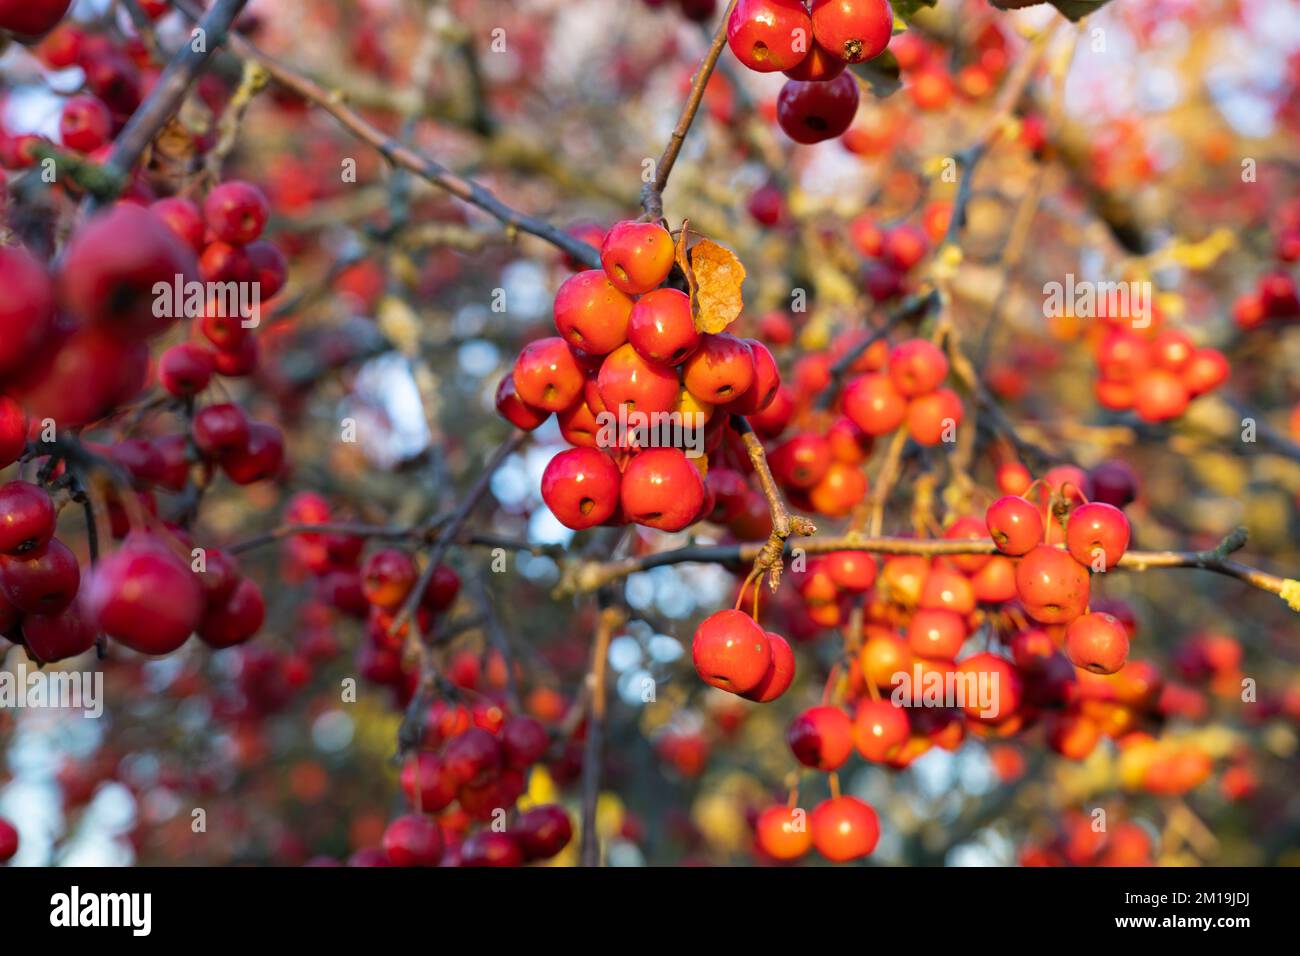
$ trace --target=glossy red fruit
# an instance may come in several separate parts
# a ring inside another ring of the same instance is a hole
[[[468,837],[460,847],[460,865],[467,867],[513,867],[522,865],[524,861],[523,852],[518,842],[511,834],[482,830]]]
[[[1173,373],[1162,369],[1151,369],[1134,385],[1134,407],[1140,417],[1148,422],[1164,422],[1180,416],[1185,412],[1192,396],[1181,379]]]
[[[609,456],[595,448],[574,448],[559,453],[548,463],[541,481],[541,493],[543,500],[558,520],[570,529],[580,530],[602,524],[619,509],[621,477],[617,466]]]
[[[435,813],[445,808],[455,799],[458,785],[446,772],[441,760],[433,752],[421,751],[415,756],[404,761],[399,781],[401,787],[412,807],[424,813]]]
[[[1211,348],[1200,348],[1195,350],[1181,372],[1181,379],[1190,396],[1194,398],[1214,390],[1227,381],[1231,370],[1228,360],[1219,350]]]
[[[807,54],[799,64],[783,71],[788,78],[801,81],[828,81],[840,75],[846,68],[848,62],[813,40]]]
[[[532,431],[545,422],[550,416],[551,412],[527,405],[518,395],[515,386],[513,374],[508,373],[499,383],[495,396],[495,406],[498,413],[517,428],[526,431]]]
[[[1129,637],[1122,623],[1112,615],[1100,611],[1080,616],[1069,624],[1066,635],[1066,648],[1071,661],[1076,666],[1097,674],[1113,674],[1120,670],[1127,660],[1129,649]]]
[[[1132,468],[1126,463],[1116,458],[1101,463],[1092,469],[1087,475],[1087,492],[1090,499],[1108,504],[1121,509],[1126,507],[1136,500],[1138,492],[1138,478]]]
[[[911,733],[910,723],[904,710],[887,700],[865,700],[859,706],[853,722],[854,744],[863,758],[875,762],[883,762],[893,756],[909,738]]]
[[[165,225],[197,255],[202,252],[205,246],[205,226],[201,212],[191,201],[182,197],[168,197],[154,202],[148,207],[149,211]]]
[[[971,679],[963,682],[966,691],[962,708],[969,718],[988,724],[1000,724],[1018,713],[1024,698],[1024,683],[1019,671],[1010,661],[988,652],[981,652],[965,659],[956,666],[958,674]]]
[[[408,552],[395,548],[385,548],[371,554],[362,567],[362,585],[366,598],[371,604],[389,611],[396,611],[403,605],[419,576],[419,571],[414,560]]]
[[[245,250],[253,272],[253,281],[258,283],[258,294],[262,303],[273,299],[282,289],[287,279],[288,271],[288,264],[284,255],[277,246],[267,240],[258,240],[246,245]]]
[[[436,820],[422,814],[412,814],[397,818],[388,825],[384,832],[382,841],[384,851],[393,865],[401,867],[434,866],[441,860],[444,850],[442,831]]]
[[[108,109],[98,98],[90,95],[78,95],[70,98],[65,102],[59,125],[61,142],[68,148],[85,153],[94,152],[111,138],[113,121]]]
[[[265,422],[252,422],[249,426],[249,436],[246,445],[241,449],[225,454],[220,460],[222,470],[235,484],[246,485],[274,478],[279,474],[284,464],[284,448],[282,431],[277,427]]]
[[[889,356],[888,365],[890,380],[900,395],[909,398],[932,392],[940,386],[946,378],[949,370],[949,362],[943,351],[931,342],[923,339],[911,339],[894,347]]]
[[[623,513],[630,520],[642,525],[668,532],[680,531],[694,522],[704,502],[705,488],[698,468],[678,448],[650,448],[637,453],[628,463],[623,473],[620,490]]]
[[[25,452],[28,422],[21,405],[13,399],[0,395],[0,470],[18,460]]]
[[[907,413],[907,402],[894,385],[890,377],[883,374],[866,374],[853,379],[846,387],[842,397],[843,411],[862,431],[871,436],[880,436],[891,433],[901,425]]]
[[[195,414],[192,424],[192,435],[196,448],[206,457],[219,460],[226,456],[242,451],[247,447],[250,437],[250,426],[247,418],[240,407],[231,403],[220,403],[203,407]]]
[[[239,580],[231,595],[223,602],[209,606],[198,627],[198,637],[210,647],[220,649],[235,646],[252,638],[260,628],[265,618],[265,605],[261,589],[250,577]]]
[[[795,142],[806,145],[816,143],[839,136],[849,128],[857,112],[859,96],[856,80],[847,71],[825,82],[788,80],[779,92],[777,100],[777,121],[783,131]]]
[[[845,862],[867,856],[875,849],[879,839],[879,823],[875,810],[868,804],[850,795],[825,800],[814,809],[810,819],[813,845],[827,859],[833,862]]]
[[[14,480],[0,486],[0,555],[20,555],[42,548],[54,534],[56,514],[52,501],[48,493],[38,486],[22,480]]]
[[[602,267],[614,287],[629,295],[639,295],[655,289],[666,279],[674,264],[674,242],[667,230],[657,223],[630,221],[622,221],[615,224],[607,233],[602,244],[600,255]]]
[[[478,727],[470,727],[448,741],[443,754],[444,771],[460,785],[477,782],[498,772],[504,759],[503,751],[497,739],[490,732]]]
[[[744,339],[743,342],[749,347],[753,360],[755,374],[753,383],[741,397],[723,406],[725,412],[748,417],[761,411],[773,401],[781,385],[780,372],[775,360],[768,348],[756,339]]]
[[[909,402],[907,410],[907,423],[910,436],[921,446],[933,446],[942,442],[951,443],[956,441],[956,429],[963,419],[964,411],[960,398],[950,389],[942,388],[936,391],[914,398]]]
[[[755,824],[757,846],[769,856],[779,861],[789,861],[804,856],[812,846],[812,836],[808,823],[807,815],[802,809],[783,806],[774,806],[762,811]]]
[[[31,38],[40,36],[53,28],[68,10],[72,0],[0,0],[0,29],[7,30],[24,37]],[[8,858],[0,853],[0,862]]]
[[[773,473],[782,484],[796,488],[811,488],[823,479],[833,462],[831,446],[825,438],[818,434],[806,433],[792,438],[772,451],[769,456],[769,463]]]
[[[128,538],[120,550],[100,562],[91,575],[87,592],[88,605],[103,632],[133,650],[150,655],[164,655],[179,648],[200,623],[205,606],[204,593],[196,575],[161,543],[150,537]]]
[[[817,706],[804,711],[793,720],[787,731],[786,739],[795,757],[805,766],[824,771],[833,771],[843,765],[853,749],[852,723],[845,711],[833,706]]]
[[[796,664],[793,652],[788,642],[781,636],[768,630],[767,635],[772,659],[767,672],[757,686],[739,696],[760,703],[772,702],[782,696],[792,683],[795,676]]]
[[[554,304],[555,324],[562,337],[572,346],[593,355],[606,355],[627,341],[629,318],[633,308],[633,300],[616,286],[603,270],[587,270],[568,277],[556,293]]]
[[[726,404],[743,396],[754,383],[756,374],[754,356],[747,342],[726,333],[702,335],[699,347],[686,361],[683,367],[683,381],[688,391],[700,401],[712,405]]]
[[[550,738],[543,725],[532,717],[515,715],[507,718],[501,728],[499,736],[503,748],[506,765],[519,770],[526,770],[543,757],[550,746]]]
[[[813,33],[818,43],[847,62],[856,63],[876,57],[888,47],[893,29],[893,13],[887,0],[813,0],[811,11]]]
[[[1007,495],[990,506],[986,513],[986,526],[995,544],[1002,553],[1013,556],[1023,556],[1043,542],[1045,530],[1041,509],[1029,501],[1017,495]]]
[[[820,481],[809,490],[808,499],[814,511],[832,517],[843,517],[849,514],[855,506],[863,500],[868,490],[867,480],[861,468],[838,461],[833,461]]]
[[[179,275],[183,284],[194,276],[197,267],[191,251],[176,241],[174,233],[147,209],[127,203],[120,203],[93,218],[74,233],[64,253],[59,274],[59,294],[64,307],[87,323],[98,325],[120,337],[137,342],[169,329],[182,316],[155,292],[155,285],[173,289]]]
[[[560,806],[549,804],[536,807],[520,814],[510,832],[522,851],[525,859],[529,861],[552,858],[564,849],[572,839],[572,825],[568,813]]]
[[[22,637],[29,654],[43,663],[52,663],[76,656],[87,651],[94,646],[97,630],[83,600],[75,600],[57,614],[27,614],[22,621]]]
[[[967,637],[968,631],[965,618],[954,611],[943,609],[919,609],[913,616],[908,628],[908,641],[913,654],[932,660],[951,660],[955,659]]]
[[[689,296],[679,290],[666,288],[652,291],[640,297],[632,308],[627,328],[627,339],[636,351],[647,360],[665,366],[679,365],[688,358],[700,344],[700,335],[696,329]]]
[[[1066,542],[1068,550],[1075,560],[1095,571],[1107,571],[1114,567],[1127,549],[1130,538],[1130,524],[1122,511],[1112,505],[1100,502],[1091,502],[1074,509],[1069,516],[1066,529]]]
[[[836,586],[847,591],[863,592],[869,590],[876,580],[878,569],[875,558],[870,553],[854,551],[841,551],[828,554],[823,560],[823,566]]]
[[[209,384],[213,371],[213,361],[211,353],[197,344],[185,342],[172,346],[159,358],[158,369],[159,383],[171,394],[178,397],[192,397],[203,391]]]
[[[1022,558],[1016,569],[1017,591],[1029,615],[1038,622],[1048,624],[1066,623],[1081,615],[1087,607],[1090,594],[1089,572],[1066,552],[1047,545],[1039,545]]]
[[[77,594],[80,584],[80,569],[75,556],[58,538],[50,538],[43,547],[14,556],[0,556],[0,588],[10,605],[27,614],[55,614],[66,608]]]
[[[727,39],[732,52],[743,65],[756,72],[772,72],[789,69],[803,61],[812,42],[812,24],[804,4],[798,0],[739,0],[732,12],[727,25]]]
[[[206,224],[217,240],[234,245],[246,245],[259,238],[265,227],[270,211],[269,202],[260,188],[250,183],[242,181],[229,181],[212,188],[205,200],[203,210]]]
[[[609,412],[616,414],[622,406],[630,417],[633,412],[648,415],[673,411],[677,403],[680,387],[675,371],[671,368],[647,360],[630,344],[625,344],[609,354],[601,364],[597,377],[597,386],[601,402]]]
[[[0,378],[24,368],[50,333],[54,322],[55,299],[53,285],[43,265],[23,249],[13,246],[0,246]]]
[[[577,402],[581,397],[585,381],[584,374],[573,353],[561,337],[547,337],[530,342],[520,353],[512,373],[517,395],[527,405],[543,411],[563,411]]]
[[[699,624],[694,634],[692,646],[693,661],[698,674],[707,684],[739,694],[754,690],[764,679],[772,662],[772,649],[766,633],[749,615],[737,610],[724,610],[712,614]]]

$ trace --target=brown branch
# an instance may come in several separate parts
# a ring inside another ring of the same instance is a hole
[[[727,23],[738,0],[730,0],[725,10],[706,54],[693,79],[691,90],[679,116],[677,123],[656,166],[655,179],[642,188],[642,204],[647,218],[656,221],[663,217],[662,194],[666,188],[671,171],[703,99],[708,82],[726,43]]]
[[[599,250],[545,221],[512,208],[476,181],[458,175],[439,163],[402,144],[369,122],[345,104],[341,93],[329,90],[302,74],[270,57],[250,42],[236,35],[230,38],[230,47],[238,56],[258,62],[276,82],[327,112],[351,134],[377,151],[392,164],[406,170],[487,213],[511,229],[524,232],[545,240],[576,260],[594,268],[599,268]],[[195,15],[193,5],[185,0],[176,0],[176,6],[192,19]]]
[[[582,779],[581,863],[585,867],[597,867],[600,862],[600,850],[597,829],[597,812],[602,770],[607,703],[608,649],[614,632],[623,622],[623,613],[615,607],[603,607],[600,611],[587,679],[588,701]]]
[[[754,571],[768,574],[770,588],[775,591],[779,585],[785,543],[793,535],[808,536],[816,533],[816,527],[811,520],[789,512],[768,464],[763,446],[747,421],[741,416],[736,415],[731,418],[731,427],[740,434],[769,506],[772,522],[772,532],[767,542],[755,558]]]
[[[124,175],[129,173],[157,133],[178,111],[190,87],[194,83],[207,60],[228,37],[233,23],[247,4],[249,0],[219,0],[198,22],[198,29],[203,31],[204,44],[202,51],[195,51],[192,39],[175,54],[148,96],[131,117],[118,135],[106,165],[114,172]]]

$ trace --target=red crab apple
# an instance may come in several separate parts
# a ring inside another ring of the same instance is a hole
[[[0,29],[8,30],[23,37],[32,38],[40,36],[53,28],[66,13],[72,0],[0,0]],[[7,858],[0,854],[0,862]]]
[[[547,337],[530,342],[521,352],[514,366],[513,375],[516,392],[521,401],[534,408],[546,411],[563,411],[580,399],[585,382],[583,371],[563,337]]]
[[[53,503],[48,493],[38,486],[22,480],[14,480],[0,486],[0,554],[11,555],[20,555],[43,547],[54,535],[56,515]]]
[[[266,224],[270,209],[268,200],[260,188],[250,183],[242,181],[230,181],[218,185],[211,190],[205,200],[203,210],[205,222],[217,240],[234,245],[244,246],[259,238]]]
[[[964,410],[959,397],[950,389],[943,388],[915,398],[908,403],[907,418],[909,434],[919,445],[932,446],[944,442],[955,441],[955,428],[962,422]]]
[[[192,433],[196,448],[206,457],[216,459],[241,451],[248,446],[250,434],[249,422],[242,409],[231,403],[221,403],[203,407],[193,416]]]
[[[874,809],[867,803],[851,796],[843,796],[825,800],[814,809],[810,819],[813,844],[822,855],[832,862],[844,862],[869,855],[875,848],[879,839],[879,822]]]
[[[16,556],[0,556],[0,590],[12,606],[27,614],[55,614],[66,608],[77,594],[80,584],[80,569],[75,555],[58,538],[52,538],[41,547]]]
[[[1047,545],[1038,545],[1022,558],[1016,569],[1016,585],[1018,594],[1030,617],[1043,624],[1060,624],[1069,622],[1083,613],[1087,606],[1090,594],[1090,581],[1087,569],[1076,561],[1066,552]]]
[[[19,836],[17,830],[6,820],[0,817],[0,863],[5,863],[16,855],[19,844]]]
[[[622,477],[620,491],[622,509],[627,518],[639,524],[669,532],[679,531],[693,523],[704,502],[705,486],[698,468],[678,448],[650,448],[636,454],[627,464]]]
[[[205,226],[202,215],[194,203],[182,197],[168,197],[156,201],[147,208],[154,215],[191,249],[196,255],[202,252],[205,246]]]
[[[212,354],[197,343],[184,342],[173,346],[165,351],[159,359],[158,374],[160,383],[171,395],[182,398],[195,396],[204,390],[210,382],[214,368]]]
[[[444,849],[442,831],[437,821],[422,814],[411,814],[398,818],[390,823],[383,834],[383,848],[393,865],[401,867],[434,866],[441,860]]]
[[[1044,524],[1041,509],[1019,495],[1007,495],[995,502],[986,512],[986,522],[988,530],[995,544],[1002,553],[1013,556],[1023,556],[1044,541]]]
[[[1074,509],[1068,518],[1066,532],[1066,543],[1069,551],[1076,561],[1097,571],[1106,571],[1114,567],[1127,549],[1130,538],[1130,528],[1128,520],[1120,510],[1112,505],[1100,502],[1092,502]]]
[[[777,121],[783,131],[797,143],[809,145],[839,136],[849,128],[857,111],[859,100],[857,81],[847,70],[833,79],[825,81],[787,80],[777,97]]]
[[[648,415],[671,412],[677,404],[680,388],[676,373],[672,368],[647,360],[630,344],[624,344],[605,357],[597,376],[597,386],[601,402],[608,411],[616,413],[621,406],[629,413],[636,412]]]
[[[200,623],[205,604],[203,590],[197,576],[162,544],[149,536],[128,539],[120,550],[100,562],[89,578],[88,604],[100,627],[108,636],[143,654],[164,655],[179,648]]]
[[[83,600],[78,598],[57,614],[27,614],[22,621],[22,636],[29,653],[38,660],[47,663],[57,662],[83,653],[94,646],[97,631]]]
[[[522,813],[510,829],[526,860],[550,859],[559,853],[572,840],[572,824],[566,811],[561,807],[551,804],[536,807]]]
[[[753,383],[741,397],[732,401],[723,407],[728,413],[746,416],[755,414],[768,406],[773,400],[781,385],[780,372],[775,360],[768,348],[756,339],[745,339],[744,342],[750,349],[753,360],[755,374]]]
[[[801,81],[828,81],[840,75],[846,68],[847,62],[814,40],[806,55],[800,63],[783,71],[788,78]]]
[[[1111,614],[1096,612],[1079,616],[1067,627],[1066,646],[1071,661],[1076,666],[1097,674],[1114,674],[1122,668],[1127,659],[1129,648],[1129,638],[1124,626]]]
[[[923,339],[911,339],[894,347],[889,356],[888,363],[890,378],[899,394],[908,398],[932,392],[942,384],[948,374],[949,362],[942,350],[932,343]]]
[[[673,266],[675,254],[673,238],[660,224],[631,221],[622,221],[614,225],[605,236],[600,253],[602,267],[614,287],[629,295],[639,295],[655,289],[666,279]]]
[[[279,473],[284,463],[283,435],[278,427],[264,422],[252,422],[249,426],[249,436],[245,447],[227,454],[220,459],[221,468],[229,479],[239,485],[246,485],[273,478]]]
[[[772,649],[766,633],[750,616],[738,610],[723,610],[710,615],[697,628],[694,634],[692,648],[693,661],[698,674],[707,683],[721,689],[741,694],[754,690],[764,679],[772,662]]]
[[[775,805],[763,811],[756,822],[756,840],[759,848],[771,858],[782,861],[794,860],[806,854],[812,846],[812,835],[808,826],[807,815],[801,809]]]
[[[467,867],[513,867],[522,865],[524,861],[524,854],[517,840],[510,834],[484,830],[469,836],[460,847],[461,865]]]
[[[847,759],[853,748],[852,724],[847,714],[836,706],[817,706],[804,711],[793,720],[787,731],[787,741],[795,757],[804,765],[823,771],[837,770]]]
[[[772,702],[782,696],[792,683],[795,675],[796,663],[793,652],[788,642],[781,636],[773,632],[766,632],[771,650],[771,663],[763,679],[751,690],[739,695],[745,698],[760,703]]]
[[[747,342],[725,333],[703,335],[699,347],[686,361],[683,367],[683,381],[688,391],[700,401],[712,405],[726,404],[743,396],[754,383],[756,375],[754,356]]]
[[[449,805],[456,798],[457,784],[445,771],[442,762],[435,753],[422,751],[404,762],[399,779],[400,785],[412,807],[426,813],[436,813]]]
[[[648,361],[667,366],[682,364],[700,344],[700,335],[695,327],[689,295],[675,289],[666,288],[652,291],[640,297],[632,309],[627,328],[627,338],[637,352]]]
[[[813,0],[811,11],[813,33],[818,43],[851,64],[875,58],[888,47],[893,29],[893,12],[887,0]]]
[[[526,431],[532,431],[545,422],[550,415],[549,411],[531,407],[519,398],[515,386],[513,375],[509,373],[502,378],[495,395],[495,407],[499,414],[516,427]]]
[[[265,615],[265,606],[261,588],[250,578],[244,578],[237,583],[233,592],[224,603],[209,607],[198,627],[198,636],[207,645],[217,649],[231,647],[249,640],[261,628]]]
[[[555,324],[562,337],[572,346],[594,355],[606,355],[627,341],[629,317],[633,309],[633,301],[627,294],[619,289],[602,270],[588,270],[571,275],[560,287],[555,296],[554,307]]]
[[[992,724],[1000,723],[1015,715],[1019,710],[1024,694],[1024,684],[1019,670],[1008,660],[987,652],[982,652],[967,658],[958,664],[957,671],[962,676],[975,676],[975,687],[987,686],[990,697],[986,700],[979,699],[981,695],[972,696],[968,693],[962,706],[967,716],[971,719]],[[972,685],[969,681],[964,685],[969,689]]]
[[[739,0],[728,19],[727,40],[732,52],[743,65],[756,72],[774,72],[793,68],[805,59],[812,36],[812,24],[804,3],[799,0]]]
[[[907,402],[897,389],[889,376],[882,374],[867,374],[855,378],[846,386],[842,399],[843,411],[862,431],[871,436],[881,436],[893,432],[903,421],[907,413]]]
[[[619,507],[621,476],[615,462],[602,451],[592,448],[575,448],[558,453],[547,465],[541,481],[541,496],[558,521],[570,529],[580,530],[601,524],[610,518]]]
[[[385,610],[394,611],[401,607],[419,577],[419,571],[411,554],[396,548],[384,548],[370,555],[362,569],[362,586],[367,600],[372,604]]]
[[[90,95],[73,96],[65,102],[59,125],[61,142],[70,149],[85,153],[93,152],[108,140],[112,132],[112,117],[107,108],[98,98]]]
[[[911,732],[910,723],[904,710],[887,700],[867,700],[860,705],[854,719],[853,730],[855,746],[864,759],[875,762],[882,762],[889,758],[907,741]]]

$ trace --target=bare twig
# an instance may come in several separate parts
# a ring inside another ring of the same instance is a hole
[[[790,514],[768,464],[762,444],[746,420],[741,416],[732,416],[732,428],[740,434],[769,506],[772,522],[772,531],[767,543],[755,558],[754,572],[767,573],[770,587],[774,592],[779,585],[785,543],[793,535],[806,536],[816,533],[816,528],[812,521],[802,516]]]
[[[614,632],[623,622],[623,613],[615,607],[603,607],[599,615],[587,680],[588,700],[582,782],[581,862],[584,867],[597,867],[600,862],[600,850],[597,829],[597,814],[603,756],[607,703],[608,648]]]

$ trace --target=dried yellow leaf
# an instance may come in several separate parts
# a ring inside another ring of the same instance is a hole
[[[692,284],[692,298],[696,329],[702,332],[715,334],[723,331],[739,317],[743,308],[742,287],[746,272],[738,257],[730,250],[707,239],[701,239],[690,250],[690,268],[687,272],[688,283]]]

